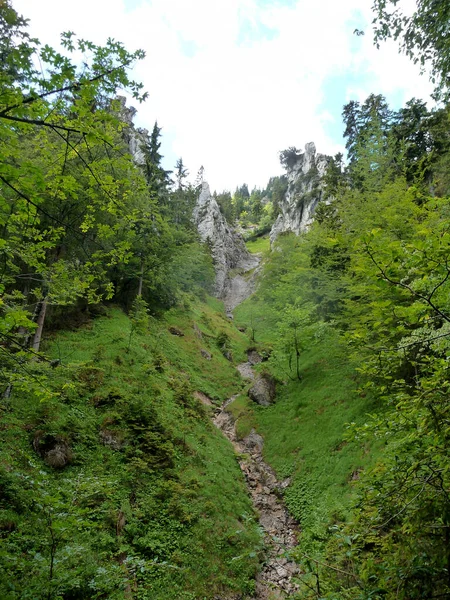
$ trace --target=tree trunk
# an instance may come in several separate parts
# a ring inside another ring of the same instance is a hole
[[[22,345],[24,349],[28,349],[30,345],[30,342],[32,334],[29,328],[22,326],[18,327],[18,334],[23,336],[23,340]],[[26,282],[23,293],[26,304],[27,303],[29,292],[29,282]],[[34,313],[32,319],[34,321],[36,320],[38,315],[39,303],[37,303],[35,307]]]
[[[296,358],[296,375],[298,380],[300,381],[301,377],[299,365],[300,359],[300,346],[299,341],[297,335],[297,330],[295,329],[294,337],[294,341]]]
[[[141,261],[141,267],[139,279],[139,283],[137,296],[140,297],[142,296],[143,283],[144,271],[144,263],[145,262]]]
[[[37,328],[34,335],[32,344],[32,348],[35,352],[39,352],[40,345],[46,313],[47,305],[47,300],[45,297],[40,304],[39,312],[37,320]]]

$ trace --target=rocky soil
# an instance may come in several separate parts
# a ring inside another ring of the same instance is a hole
[[[264,533],[265,542],[267,550],[266,560],[262,570],[257,577],[256,584],[256,592],[253,600],[279,600],[290,597],[298,588],[292,578],[298,573],[298,566],[289,558],[289,551],[297,544],[297,537],[298,525],[289,514],[282,500],[282,490],[289,485],[289,480],[278,481],[274,472],[269,465],[264,462],[262,452],[264,442],[262,437],[253,430],[248,436],[241,440],[237,439],[234,417],[226,410],[229,405],[237,396],[233,396],[224,403],[214,416],[213,422],[231,442],[239,458],[240,467],[245,477],[249,492],[259,517],[259,521]],[[242,374],[248,374],[251,366],[248,362],[238,367]]]

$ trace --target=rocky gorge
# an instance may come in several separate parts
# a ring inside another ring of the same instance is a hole
[[[197,399],[214,409],[212,421],[231,443],[235,452],[263,533],[266,554],[263,567],[256,579],[255,595],[252,600],[279,600],[288,597],[299,588],[292,578],[298,573],[298,568],[289,553],[297,544],[298,525],[288,512],[282,500],[283,491],[289,484],[289,479],[279,482],[273,469],[264,461],[263,454],[264,439],[254,429],[241,440],[236,433],[236,421],[229,408],[238,395],[231,396],[218,408],[214,408],[213,402],[204,394],[197,392]],[[252,294],[256,286],[260,256],[250,254],[246,248],[242,235],[233,230],[227,222],[210,190],[209,185],[204,181],[194,213],[194,220],[202,240],[210,245],[216,273],[216,295],[224,301],[227,314],[232,319],[232,310]],[[237,368],[243,380],[250,381],[249,397],[255,402],[267,407],[275,398],[275,383],[267,380],[263,375],[255,374],[253,366],[261,362],[261,358],[256,351],[249,351],[247,362],[239,364]],[[232,600],[228,598],[217,597],[216,600]]]
[[[288,554],[297,544],[298,525],[288,512],[282,500],[282,492],[289,484],[289,480],[278,481],[275,472],[263,459],[263,438],[253,430],[244,439],[239,439],[236,433],[236,423],[232,415],[227,409],[237,396],[232,396],[216,412],[213,419],[214,423],[230,441],[238,457],[238,462],[245,479],[251,499],[259,517],[259,522],[263,532],[266,551],[266,557],[263,568],[256,578],[256,588],[253,600],[276,600],[288,597],[299,588],[292,579],[298,572],[298,567]]]

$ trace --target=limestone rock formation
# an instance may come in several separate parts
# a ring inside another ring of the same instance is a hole
[[[259,261],[247,251],[243,238],[229,225],[221,212],[218,204],[211,194],[208,183],[203,182],[200,195],[194,209],[193,218],[202,240],[210,245],[216,273],[215,288],[215,293],[217,297],[225,299],[231,286],[230,269],[239,269],[245,272],[257,266]]]
[[[249,389],[248,394],[251,399],[262,406],[268,406],[273,403],[276,395],[276,387],[274,379],[267,373],[261,373],[256,379],[253,386]]]
[[[298,234],[306,230],[312,221],[313,216],[318,203],[323,197],[323,178],[330,161],[330,157],[316,152],[315,144],[311,142],[306,144],[304,152],[293,152],[286,164],[288,187],[284,199],[280,204],[280,212],[272,228],[270,235],[271,244],[279,234],[288,231]]]
[[[116,99],[120,104],[119,112],[121,120],[128,126],[122,132],[123,137],[129,148],[130,153],[138,166],[144,163],[144,155],[142,149],[142,145],[148,140],[149,132],[147,129],[135,127],[133,120],[137,112],[135,108],[126,106],[126,98],[122,96],[117,96]]]

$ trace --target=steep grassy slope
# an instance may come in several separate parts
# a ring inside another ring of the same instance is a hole
[[[35,377],[52,372],[51,388],[43,391],[41,400],[35,394],[14,393],[2,410],[0,470],[0,596],[5,599],[26,598],[89,598],[208,599],[221,592],[251,592],[261,546],[261,538],[235,457],[228,441],[210,424],[209,408],[196,399],[194,391],[209,395],[217,404],[242,387],[233,364],[223,356],[228,350],[239,361],[244,353],[247,339],[226,320],[217,301],[210,300],[208,305],[189,300],[185,307],[169,311],[163,321],[152,320],[144,332],[133,331],[130,319],[118,309],[110,309],[106,315],[77,330],[60,333],[46,343],[47,355],[61,362],[56,368],[45,362],[36,362],[32,369]]]

